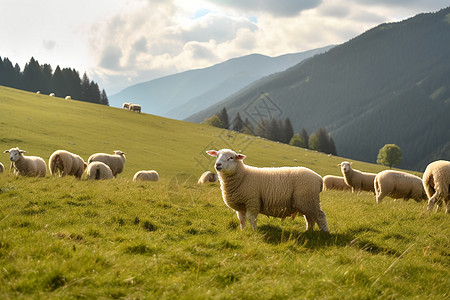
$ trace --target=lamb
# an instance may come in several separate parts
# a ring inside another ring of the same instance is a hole
[[[96,162],[89,163],[86,170],[87,177],[85,177],[89,180],[100,180],[111,179],[114,177],[112,172],[108,165],[104,163],[99,161],[94,161]]]
[[[17,146],[16,148],[12,148],[3,152],[4,153],[9,153],[11,162],[12,162],[11,166],[14,170],[14,173],[17,177],[18,175],[27,176],[45,177],[47,167],[45,161],[41,157],[33,156],[25,156],[22,154],[27,152],[24,150],[20,150]]]
[[[345,179],[346,184],[352,187],[352,192],[359,191],[370,191],[375,192],[374,186],[374,182],[376,174],[372,173],[368,173],[362,172],[351,167],[351,163],[345,161],[338,165],[341,167],[341,171]]]
[[[198,181],[198,184],[204,184],[208,182],[217,182],[218,178],[217,174],[215,173],[209,172],[211,171],[205,171],[201,176]]]
[[[146,171],[143,170],[141,171],[136,172],[133,178],[134,183],[135,182],[140,181],[158,181],[159,179],[159,174],[154,170],[152,170]]]
[[[426,194],[422,184],[422,179],[417,176],[403,172],[391,170],[386,170],[377,174],[375,178],[374,183],[376,198],[376,203],[381,203],[382,199],[387,196],[397,199],[402,198],[406,201],[411,198],[418,202],[426,199]]]
[[[431,163],[427,166],[423,175],[422,180],[423,186],[427,194],[428,200],[427,210],[431,210],[435,204],[439,205],[444,202],[446,205],[446,213],[450,213],[450,195],[449,191],[450,187],[450,161],[439,160]]]
[[[323,177],[324,190],[338,190],[349,191],[351,190],[351,186],[347,185],[345,181],[344,177],[329,175],[327,175]]]
[[[4,171],[4,166],[0,161],[0,173],[3,173]]]
[[[131,103],[128,102],[124,102],[126,103],[123,103],[122,108],[128,110],[129,110],[129,106],[133,103],[129,102]]]
[[[89,164],[95,161],[99,161],[104,163],[109,166],[115,178],[117,175],[123,171],[125,162],[126,160],[125,153],[119,150],[115,150],[113,155],[102,153],[98,153],[91,155],[88,159],[88,164]]]
[[[264,168],[258,168],[246,165],[242,162],[246,156],[227,149],[217,150],[207,150],[208,154],[217,158],[215,166],[219,176],[223,199],[226,205],[237,212],[241,230],[245,227],[246,218],[248,219],[253,229],[257,229],[257,217],[259,213],[275,217],[283,218],[290,216],[294,219],[297,213],[304,215],[307,230],[313,230],[316,221],[321,231],[329,232],[325,212],[321,210],[319,194],[322,190],[323,184],[322,177],[313,171],[304,167]]]
[[[136,112],[141,113],[141,105],[137,104],[130,104],[129,106],[129,110],[132,111]]]
[[[71,96],[69,96],[69,95],[64,98],[67,100],[71,100],[72,99]]]
[[[54,174],[57,172],[59,172],[61,178],[67,175],[74,175],[77,179],[81,179],[83,173],[87,165],[84,161],[80,156],[64,150],[57,150],[50,156],[49,161],[49,166],[50,174]]]

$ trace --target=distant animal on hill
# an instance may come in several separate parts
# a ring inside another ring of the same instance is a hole
[[[87,165],[84,161],[80,156],[64,150],[57,150],[50,156],[49,161],[49,166],[50,174],[56,174],[58,171],[61,178],[67,175],[72,175],[79,179],[81,179],[83,173]]]
[[[33,156],[25,156],[22,154],[27,152],[17,147],[16,148],[12,148],[3,152],[4,153],[10,153],[10,160],[12,163],[11,167],[14,169],[14,173],[16,176],[20,175],[24,176],[28,176],[45,177],[47,167],[45,161],[41,157]]]
[[[123,102],[122,108],[128,110],[129,110],[129,106],[133,103],[129,102],[125,102],[124,104]]]
[[[104,163],[109,166],[112,172],[114,177],[115,177],[120,173],[123,171],[126,160],[125,153],[119,150],[115,150],[113,154],[100,153],[92,154],[88,159],[88,164],[90,164],[95,161],[99,161]]]
[[[159,174],[154,170],[149,170],[147,171],[144,170],[136,172],[133,178],[133,180],[134,182],[139,181],[158,181],[159,179]]]
[[[338,165],[341,167],[341,171],[345,179],[346,184],[352,187],[352,192],[359,191],[368,191],[375,192],[374,185],[374,181],[376,174],[372,173],[366,173],[352,168],[350,162],[345,161]]]
[[[325,213],[321,210],[319,194],[322,190],[323,184],[322,177],[313,171],[303,167],[265,168],[258,168],[245,165],[243,161],[246,156],[227,149],[206,151],[209,155],[217,157],[215,168],[218,173],[224,202],[229,207],[236,211],[240,223],[241,231],[245,226],[246,217],[255,231],[257,224],[257,217],[259,213],[283,219],[290,215],[294,219],[297,213],[304,215],[308,230],[312,230],[317,221],[320,230],[327,232],[329,231]]]
[[[49,96],[51,97],[55,97],[55,93],[50,93]]]
[[[386,196],[396,199],[403,198],[405,201],[411,198],[418,202],[426,199],[426,194],[422,184],[422,179],[419,177],[414,175],[399,171],[391,170],[386,170],[377,174],[374,181],[376,200],[377,203],[381,203],[382,199]]]
[[[129,106],[129,110],[132,111],[136,112],[141,113],[141,105],[137,104],[130,104]]]
[[[427,195],[428,199],[428,204],[427,209],[430,210],[434,207],[435,204],[439,205],[445,202],[446,206],[446,213],[450,213],[450,161],[440,160],[431,163],[427,166],[423,175],[422,179],[423,185]]]
[[[89,180],[101,180],[110,179],[114,178],[113,174],[109,166],[104,163],[99,161],[96,161],[89,164],[88,165],[86,171],[86,178]]]
[[[71,100],[72,99],[71,96],[66,96],[65,99],[67,100]]]
[[[201,176],[198,181],[197,183],[200,184],[204,184],[208,182],[212,182],[210,183],[217,182],[218,180],[218,175],[209,171],[205,171]]]
[[[351,191],[352,187],[346,184],[344,177],[329,175],[323,176],[324,190],[336,190]]]

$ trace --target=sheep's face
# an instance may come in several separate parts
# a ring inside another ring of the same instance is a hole
[[[207,151],[208,154],[217,158],[215,165],[216,171],[221,173],[225,175],[231,175],[235,173],[237,168],[242,164],[242,160],[247,156],[240,154],[238,154],[231,150],[227,149],[223,149],[218,151],[212,150]]]
[[[10,161],[15,162],[19,160],[23,155],[22,153],[24,153],[27,151],[21,150],[18,148],[13,148],[9,150],[6,150],[2,153],[9,153],[10,155]]]
[[[351,164],[348,162],[343,162],[340,164],[342,173],[345,174],[349,172],[350,172],[351,168]]]

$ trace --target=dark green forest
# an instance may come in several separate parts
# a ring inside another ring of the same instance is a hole
[[[303,128],[312,133],[320,127],[325,127],[333,137],[339,155],[346,157],[375,163],[379,149],[386,144],[396,144],[403,150],[403,159],[400,167],[408,169],[423,170],[429,162],[438,159],[450,159],[450,7],[435,13],[420,14],[412,18],[396,23],[382,24],[323,54],[317,55],[283,72],[264,78],[212,107],[192,116],[186,120],[197,122],[201,121],[220,107],[226,107],[230,114],[240,113],[244,116],[248,107],[264,91],[276,105],[282,117],[289,117],[296,132]]]
[[[88,102],[109,105],[108,98],[104,90],[100,91],[98,84],[90,80],[85,72],[81,78],[77,70],[70,68],[60,68],[58,65],[54,71],[50,64],[39,65],[39,62],[32,57],[22,71],[17,63],[13,65],[9,58],[0,58],[0,85],[33,92],[39,92],[43,94],[48,94],[53,93],[58,97],[64,97],[69,96],[73,99]]]

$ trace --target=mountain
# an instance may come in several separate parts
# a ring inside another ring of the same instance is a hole
[[[403,161],[401,167],[412,169],[423,170],[429,161],[436,159],[450,159],[450,7],[435,13],[421,14],[401,22],[382,24],[345,43],[312,58],[287,70],[260,80],[213,106],[188,118],[187,121],[200,122],[214,114],[223,107],[227,108],[231,120],[238,111],[245,117],[253,117],[256,103],[272,104],[272,112],[277,112],[280,118],[289,117],[296,132],[304,127],[310,134],[323,126],[329,130],[335,142],[339,155],[369,162],[375,162],[379,150],[385,143],[396,143],[403,151]]]
[[[116,94],[109,97],[110,106],[121,107],[123,102],[140,103],[144,112],[172,118],[182,119],[220,101],[254,81],[263,77],[286,69],[305,59],[333,48],[330,46],[321,48],[294,54],[288,54],[276,57],[270,57],[258,54],[254,54],[228,60],[210,67],[182,72],[131,86]]]

